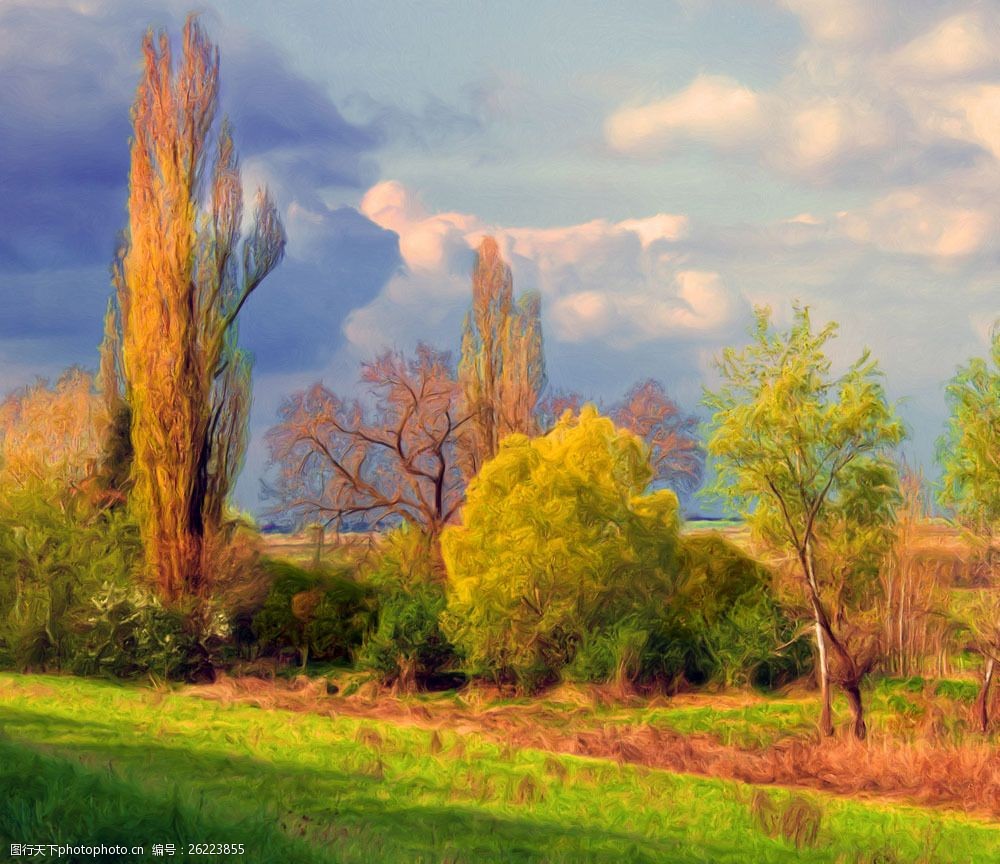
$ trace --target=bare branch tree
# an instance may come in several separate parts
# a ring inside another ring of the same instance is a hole
[[[435,540],[445,525],[453,519],[462,500],[463,485],[457,459],[457,433],[469,420],[460,410],[461,394],[448,355],[421,344],[411,359],[397,352],[387,352],[362,367],[361,381],[367,385],[374,404],[367,408],[358,400],[345,400],[319,383],[291,397],[280,411],[280,421],[267,435],[272,464],[278,468],[277,482],[267,492],[277,501],[273,512],[287,514],[300,521],[317,520],[327,525],[342,524],[354,519],[371,526],[398,519],[409,521]]]

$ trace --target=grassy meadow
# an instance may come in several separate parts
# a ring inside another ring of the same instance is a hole
[[[51,676],[4,675],[0,677],[0,834],[14,842],[145,844],[160,843],[244,843],[246,861],[359,862],[687,862],[691,861],[830,862],[991,862],[1000,857],[1000,826],[981,815],[966,815],[956,807],[919,807],[873,796],[862,800],[810,790],[769,787],[657,769],[621,758],[584,758],[538,747],[513,747],[472,724],[432,725],[438,708],[455,712],[456,695],[403,699],[396,718],[363,715],[367,701],[324,695],[315,687],[290,692],[311,693],[310,710],[288,710],[268,701],[273,685],[263,683],[244,699],[237,690],[134,685]],[[537,720],[543,730],[645,724],[763,745],[781,732],[793,736],[810,732],[810,702],[803,700],[760,700],[744,707],[719,707],[707,696],[673,708],[619,705],[580,711],[554,700]],[[912,691],[912,684],[882,689],[886,700]],[[504,703],[485,712],[524,708]]]

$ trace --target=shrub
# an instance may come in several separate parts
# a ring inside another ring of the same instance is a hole
[[[0,662],[24,670],[60,669],[67,665],[85,641],[90,600],[109,584],[125,584],[133,579],[139,555],[139,542],[136,528],[121,511],[94,511],[79,497],[51,482],[41,482],[6,490],[0,501]]]
[[[439,619],[446,605],[440,562],[429,539],[417,529],[405,524],[387,535],[373,562],[366,566],[364,576],[377,594],[377,612],[374,625],[366,635],[359,654],[359,664],[380,673],[385,684],[393,684],[403,691],[409,691],[418,685],[425,685],[430,677],[448,668],[456,659],[455,648],[441,630]]]
[[[771,575],[767,569],[720,536],[714,534],[682,538],[679,560],[685,586],[677,608],[679,628],[687,632],[681,638],[690,648],[684,659],[684,675],[693,682],[715,680],[728,686],[754,683],[773,686],[798,676],[806,669],[811,655],[805,642],[793,641],[795,626],[773,598]],[[778,646],[786,646],[779,654]]]
[[[642,494],[652,476],[645,444],[587,405],[576,419],[567,412],[550,433],[537,439],[514,434],[505,439],[496,458],[485,464],[469,488],[461,524],[444,530],[441,543],[448,576],[448,605],[443,621],[444,631],[467,656],[474,671],[515,683],[521,691],[531,691],[556,678],[585,644],[587,652],[578,669],[588,675],[618,677],[624,685],[641,672],[646,660],[634,660],[642,631],[658,629],[676,586],[677,498],[671,491]]]
[[[289,562],[264,558],[260,565],[271,580],[270,590],[262,607],[253,618],[252,629],[264,651],[277,651],[287,646],[298,651],[304,668],[309,659],[347,660],[358,646],[367,627],[371,612],[371,592],[351,579],[347,570],[324,567],[314,570],[307,570]]]
[[[214,679],[214,674],[208,649],[191,630],[188,618],[180,611],[165,608],[156,596],[145,587],[105,585],[103,590],[90,600],[90,608],[83,620],[84,632],[81,644],[73,659],[72,670],[79,675],[109,674],[121,678],[130,678],[152,673],[167,679],[196,682]]]

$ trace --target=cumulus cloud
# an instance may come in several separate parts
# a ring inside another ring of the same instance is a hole
[[[806,38],[795,64],[784,78],[768,90],[755,90],[732,78],[701,73],[688,86],[659,100],[619,108],[606,121],[605,138],[613,150],[633,154],[663,153],[687,140],[700,142],[722,153],[737,149],[756,153],[760,162],[777,172],[811,183],[875,184],[883,188],[974,165],[978,149],[1000,157],[1000,12],[986,5],[948,15],[928,3],[874,3],[851,0],[782,0],[782,5],[800,18]]]
[[[376,301],[351,313],[344,328],[348,338],[358,351],[368,352],[417,338],[435,338],[450,346],[457,340],[459,323],[469,303],[469,279],[475,247],[486,233],[495,235],[513,271],[516,287],[541,291],[547,336],[557,343],[600,342],[616,350],[628,350],[652,341],[709,339],[730,328],[747,304],[715,273],[692,268],[677,246],[689,229],[686,218],[672,213],[616,222],[601,220],[555,228],[489,226],[473,214],[451,213],[428,214],[416,197],[399,183],[385,181],[368,191],[361,202],[361,212],[374,222],[398,234],[404,269],[392,278]]]
[[[995,209],[982,206],[963,206],[958,196],[943,196],[934,190],[919,187],[894,191],[876,200],[871,206],[842,215],[841,220],[847,235],[860,242],[873,244],[886,251],[915,255],[930,255],[948,259],[971,255],[981,250],[995,237],[1000,225]]]
[[[933,27],[897,49],[889,55],[887,65],[892,72],[913,79],[928,81],[973,77],[996,72],[1000,63],[997,37],[989,35],[998,25],[996,18],[983,10],[961,12],[945,19]]]
[[[720,148],[739,148],[758,140],[765,131],[766,113],[760,96],[752,90],[725,76],[700,75],[682,91],[665,99],[644,105],[620,109],[606,123],[607,138],[612,147],[623,152],[650,152],[687,140],[704,141]]]

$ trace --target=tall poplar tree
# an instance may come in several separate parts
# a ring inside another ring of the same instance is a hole
[[[464,325],[459,368],[459,378],[467,412],[472,420],[461,436],[463,472],[467,479],[477,474],[482,465],[497,454],[501,439],[514,432],[534,435],[539,431],[536,416],[540,395],[545,383],[545,372],[540,313],[540,297],[535,293],[526,293],[515,302],[511,270],[501,256],[496,239],[486,236],[480,244],[473,274],[473,303]]]
[[[248,237],[241,238],[243,199],[239,166],[228,122],[216,123],[219,82],[219,52],[192,16],[184,23],[182,55],[175,70],[168,34],[147,32],[143,42],[144,66],[133,107],[128,227],[114,268],[124,398],[130,411],[131,465],[130,503],[140,523],[147,565],[163,599],[172,604],[207,593],[211,572],[206,550],[222,528],[224,503],[241,464],[250,396],[250,358],[237,344],[237,318],[247,299],[283,256],[285,236],[275,205],[265,191],[260,192]]]

